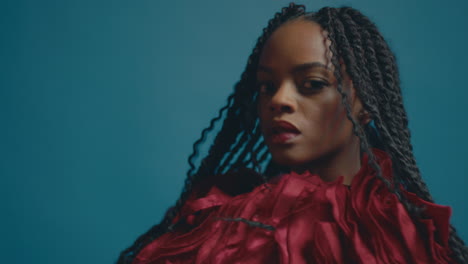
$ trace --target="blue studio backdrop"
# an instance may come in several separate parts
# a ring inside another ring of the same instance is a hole
[[[134,239],[160,220],[167,207],[174,203],[182,188],[193,143],[226,101],[241,73],[256,40],[269,19],[282,7],[288,4],[288,0],[183,1],[138,0],[134,1],[112,0],[2,0],[0,4],[0,121],[0,167],[1,183],[0,252],[2,263],[72,264],[77,263],[114,263],[120,251],[132,243]],[[326,5],[336,6],[347,5],[358,8],[375,21],[397,55],[406,107],[409,115],[415,154],[423,175],[437,203],[453,206],[452,222],[464,240],[468,239],[468,227],[464,224],[468,218],[467,179],[468,173],[466,123],[468,90],[466,83],[468,2],[463,0],[399,0],[387,1],[365,0],[316,0],[303,2],[312,11]]]

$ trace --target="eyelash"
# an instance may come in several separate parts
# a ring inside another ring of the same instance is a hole
[[[329,83],[325,81],[313,79],[309,79],[304,81],[303,80],[301,87],[299,87],[300,91],[304,92],[305,93],[313,93],[317,92],[321,90],[325,87],[329,85]],[[256,86],[257,87],[257,91],[261,94],[273,94],[276,89],[273,84],[272,82],[258,82]],[[310,83],[310,87],[306,87],[308,83],[309,85]]]
[[[301,88],[305,88],[308,91],[312,92],[316,92],[321,90],[325,87],[329,85],[327,82],[319,80],[314,79],[310,79],[303,82]],[[311,86],[310,87],[306,87],[305,84],[311,84]]]

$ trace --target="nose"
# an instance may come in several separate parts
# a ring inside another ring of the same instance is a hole
[[[292,85],[285,83],[280,86],[275,92],[271,98],[270,105],[270,109],[272,112],[283,113],[291,113],[295,111],[296,109],[296,103],[294,93],[294,88]]]

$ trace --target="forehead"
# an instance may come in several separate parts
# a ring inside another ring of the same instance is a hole
[[[331,55],[329,51],[329,42],[326,36],[326,33],[317,23],[300,19],[286,23],[276,30],[267,41],[261,54],[259,64],[271,68],[279,68],[290,67],[301,64],[315,62],[319,62],[330,67]]]

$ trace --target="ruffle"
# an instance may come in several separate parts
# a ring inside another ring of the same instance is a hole
[[[450,207],[424,201],[410,192],[403,191],[411,202],[425,207],[424,218],[413,221],[395,194],[391,193],[382,181],[375,176],[375,172],[367,163],[368,158],[364,154],[360,171],[352,179],[351,188],[342,184],[343,176],[332,182],[324,182],[318,175],[307,173],[301,175],[293,173],[283,175],[246,193],[232,196],[227,194],[217,187],[212,187],[204,197],[192,199],[186,202],[177,220],[185,223],[175,231],[164,234],[145,247],[136,257],[133,264],[232,263],[245,263],[249,264],[270,263],[294,264],[307,263],[364,263],[368,264],[379,263],[455,263],[449,258],[450,250],[448,246]],[[391,161],[386,153],[377,149],[372,149],[385,177],[391,181],[392,170]]]

